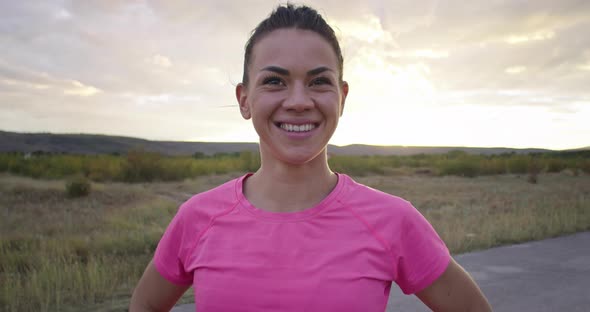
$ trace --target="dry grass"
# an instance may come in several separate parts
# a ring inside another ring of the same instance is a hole
[[[43,181],[0,174],[0,311],[124,311],[132,289],[150,258],[160,236],[180,203],[194,193],[208,189],[232,178],[230,175],[206,177],[180,182],[142,184],[93,184],[90,196],[81,198],[67,198],[63,181]],[[471,178],[418,176],[410,175],[358,177],[358,181],[412,201],[432,223],[454,253],[491,247],[497,245],[544,238],[590,229],[590,175],[551,174],[540,176],[537,184],[526,183],[526,178],[506,175]],[[191,300],[190,290],[184,300]]]
[[[0,180],[0,311],[78,311],[83,306],[84,310],[117,311],[125,310],[131,291],[149,260],[162,233],[175,212],[179,203],[189,197],[190,193],[203,191],[218,180],[206,178],[186,182],[153,184],[94,184],[89,197],[69,198],[65,192],[64,181],[43,181],[3,175]]]
[[[389,193],[398,195],[411,201],[434,226],[454,254],[501,245],[541,239],[581,231],[590,230],[590,175],[574,176],[565,174],[540,174],[538,184],[528,183],[525,176],[505,175],[465,178],[451,176],[439,177],[409,176],[387,177],[371,177],[357,178],[358,181]]]

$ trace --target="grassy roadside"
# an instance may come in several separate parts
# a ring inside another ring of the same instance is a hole
[[[497,246],[547,238],[583,231],[590,230],[590,175],[576,176],[563,173],[539,175],[539,184],[528,183],[526,177],[515,175],[504,175],[470,178],[465,178],[450,176],[435,178],[412,176],[405,176],[393,178],[376,176],[357,178],[358,181],[389,193],[398,195],[411,201],[432,224],[453,253],[460,253]]]
[[[231,176],[210,176],[181,182],[138,184],[109,183],[105,184],[93,184],[93,190],[88,197],[70,199],[64,194],[64,181],[43,181],[0,174],[0,311],[124,311],[132,289],[150,258],[160,236],[176,210],[178,204],[193,193],[203,191],[231,178]],[[433,224],[453,253],[458,253],[500,245],[556,236],[590,229],[590,175],[544,174],[539,176],[539,184],[528,184],[525,177],[503,175],[472,178],[414,176],[368,176],[355,178],[360,182],[410,200]],[[190,300],[190,290],[184,300]]]
[[[83,305],[84,310],[103,310],[121,311],[125,309],[132,289],[150,258],[159,238],[175,212],[182,193],[177,185],[164,185],[94,184],[90,196],[71,199],[66,196],[62,181],[42,181],[4,175],[0,179],[0,212],[2,216],[0,223],[0,311],[79,311]],[[192,183],[185,186],[196,186]]]

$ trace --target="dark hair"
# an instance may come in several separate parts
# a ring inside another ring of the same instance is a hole
[[[245,49],[243,75],[242,83],[248,85],[248,69],[251,60],[253,47],[258,41],[266,35],[277,29],[292,28],[312,31],[323,37],[332,47],[338,59],[339,80],[342,82],[343,68],[343,59],[340,47],[334,31],[317,11],[310,7],[306,6],[296,6],[289,4],[279,6],[264,20],[255,28],[246,44]]]

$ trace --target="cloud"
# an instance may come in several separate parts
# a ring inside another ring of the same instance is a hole
[[[63,90],[64,94],[68,95],[87,96],[92,96],[102,91],[94,87],[85,85],[78,81],[73,80],[68,82],[72,85],[68,88]]]
[[[508,74],[519,74],[527,70],[525,66],[513,66],[515,67],[510,67],[505,69],[505,72]]]
[[[370,15],[363,15],[359,20],[346,20],[337,22],[340,30],[345,37],[345,39],[363,42],[371,44],[379,42],[391,42],[393,38],[391,33],[383,29],[380,20],[376,16]]]
[[[169,58],[166,57],[159,54],[156,54],[151,57],[147,59],[147,61],[157,66],[159,66],[165,68],[172,66],[172,63]]]
[[[441,58],[445,58],[449,56],[449,53],[446,51],[437,51],[430,49],[424,49],[420,50],[417,50],[411,54],[416,57],[431,58],[436,59]]]
[[[532,41],[536,41],[547,40],[551,39],[555,36],[555,32],[550,30],[548,31],[539,31],[532,33],[527,34],[511,35],[505,39],[506,42],[510,44],[519,44],[528,42]]]
[[[35,94],[47,96],[55,95],[56,93],[62,93],[66,95],[83,96],[92,96],[102,91],[97,88],[89,85],[88,86],[77,80],[65,79],[51,76],[47,73],[41,72],[36,72],[23,68],[11,66],[4,62],[0,62],[0,89],[5,92],[10,91],[14,93],[20,93],[26,95],[31,95]]]
[[[118,133],[171,139],[244,137],[244,123],[235,109],[234,86],[241,80],[244,45],[251,31],[278,2],[255,0],[244,6],[228,0],[178,1],[149,0],[143,1],[6,1],[0,4],[0,115],[18,116],[19,123],[5,123],[14,127],[43,125],[48,129],[67,129],[60,123],[69,122],[68,128],[99,132],[102,122],[93,122],[92,118],[113,120]],[[412,114],[469,106],[491,108],[526,107],[567,114],[580,113],[580,103],[589,103],[590,67],[590,36],[583,36],[590,27],[590,2],[573,0],[505,1],[447,1],[427,0],[416,2],[375,0],[351,2],[311,0],[310,4],[318,9],[337,30],[345,58],[345,78],[352,84],[345,115],[351,121],[359,115],[366,119],[376,112],[383,116],[392,116],[408,110]],[[248,137],[256,141],[256,135],[249,131]]]

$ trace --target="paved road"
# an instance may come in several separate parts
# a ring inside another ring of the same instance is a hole
[[[576,311],[590,311],[590,231],[569,236],[497,248],[455,256],[456,260],[474,277],[489,300],[494,310],[498,312],[509,311],[531,312]],[[416,297],[403,295],[397,286],[393,284],[386,312],[403,311],[411,312],[429,311]],[[176,306],[172,312],[194,312],[194,304]]]

